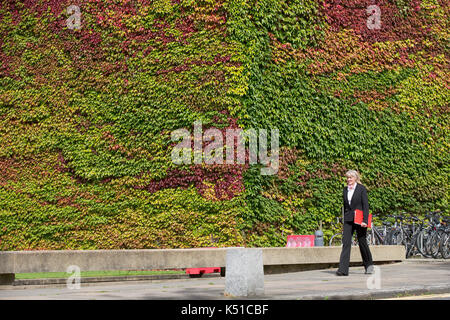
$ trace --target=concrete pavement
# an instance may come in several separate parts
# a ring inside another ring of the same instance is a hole
[[[289,300],[332,299],[376,299],[396,297],[404,295],[431,293],[450,293],[450,261],[436,261],[432,260],[420,261],[409,260],[402,262],[377,266],[376,273],[371,275],[365,275],[363,267],[351,267],[349,277],[336,277],[335,268],[331,269],[306,271],[290,273],[265,275],[264,280],[265,294],[251,299],[285,299]],[[38,286],[6,286],[0,287],[0,300],[9,299],[36,299],[40,300],[55,299],[61,300],[70,299],[82,300],[87,299],[101,300],[106,299],[135,299],[214,300],[218,299],[233,300],[233,298],[224,296],[225,278],[200,278],[198,279],[182,279],[132,282],[97,283],[82,283],[80,289],[68,289],[66,285]]]
[[[450,300],[450,293],[444,293],[442,294],[423,294],[412,296],[401,297],[397,298],[393,298],[381,299],[382,300],[393,300],[391,301],[398,300]]]

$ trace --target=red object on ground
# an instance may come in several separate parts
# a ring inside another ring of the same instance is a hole
[[[220,272],[220,267],[212,267],[210,268],[190,268],[186,269],[186,274],[190,274],[191,275],[195,274],[197,275],[201,275],[205,273],[211,273]]]
[[[287,238],[287,242],[286,247],[312,247],[314,246],[314,242],[315,236],[313,235],[288,235]]]
[[[218,272],[219,273],[221,272],[221,268],[219,267],[206,267],[204,268],[187,268],[186,270],[186,274],[193,275],[198,275],[200,276],[204,274],[205,273],[214,273]],[[208,248],[218,248],[216,247],[205,247],[205,249]]]

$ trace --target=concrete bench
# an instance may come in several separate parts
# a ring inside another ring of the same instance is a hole
[[[65,272],[69,266],[75,265],[82,271],[140,270],[159,269],[198,268],[213,266],[226,268],[225,294],[235,296],[243,296],[260,295],[264,293],[263,273],[273,273],[274,269],[282,272],[295,267],[308,267],[318,268],[339,263],[341,247],[326,247],[292,248],[281,247],[271,248],[233,248],[195,249],[150,249],[128,250],[66,250],[44,251],[6,251],[0,252],[0,284],[13,284],[15,273],[56,272]],[[403,246],[371,246],[372,257],[375,263],[391,262],[404,260],[405,250]],[[361,259],[358,247],[353,247],[351,254],[351,263],[360,263]]]

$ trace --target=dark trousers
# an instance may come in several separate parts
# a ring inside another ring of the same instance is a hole
[[[345,274],[348,274],[349,270],[352,239],[355,230],[356,230],[358,242],[359,247],[364,266],[367,270],[367,267],[373,264],[372,257],[367,241],[366,237],[367,233],[367,228],[362,227],[352,222],[344,222],[343,230],[342,251],[340,256],[339,271]]]

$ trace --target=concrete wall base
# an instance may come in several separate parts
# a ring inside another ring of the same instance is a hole
[[[0,274],[0,285],[13,285],[14,283],[15,278],[15,274],[13,273],[8,273],[4,274]]]

